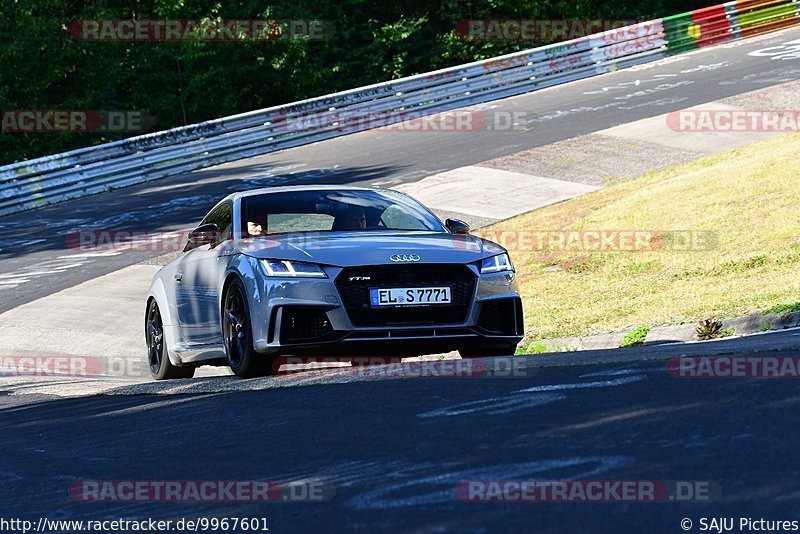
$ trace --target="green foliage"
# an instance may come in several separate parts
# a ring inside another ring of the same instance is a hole
[[[650,328],[649,326],[640,326],[627,333],[620,344],[620,348],[639,346],[643,345]]]
[[[488,3],[469,0],[403,0],[399,2],[369,2],[365,0],[275,0],[268,4],[258,0],[241,0],[214,3],[197,0],[127,0],[89,0],[75,3],[55,0],[5,0],[1,6],[0,31],[5,43],[0,48],[0,110],[97,110],[146,112],[154,119],[148,130],[154,131],[276,105],[537,46],[538,42],[479,42],[462,38],[455,29],[457,22],[467,19],[508,18],[593,19],[648,19],[710,4],[714,1],[662,0],[646,3],[611,3],[598,0],[494,0]],[[70,21],[85,19],[133,19],[310,19],[330,21],[335,29],[331,37],[317,42],[305,39],[281,41],[195,42],[101,42],[76,40],[66,32]],[[0,133],[0,164],[128,137],[132,133]]]
[[[800,311],[800,302],[793,303],[787,304],[782,304],[774,306],[762,312],[766,315],[775,314],[786,314],[798,312]]]
[[[526,347],[521,348],[517,349],[515,355],[540,354],[551,352],[548,347],[543,344],[539,342],[532,342]]]
[[[721,338],[733,336],[735,333],[735,329],[733,328],[728,328],[720,331],[720,336]]]

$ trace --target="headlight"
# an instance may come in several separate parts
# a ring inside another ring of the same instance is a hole
[[[283,260],[279,260],[265,259],[261,261],[265,267],[268,276],[281,277],[301,277],[324,278],[327,276],[317,264]]]
[[[509,271],[513,271],[514,269],[509,257],[508,254],[501,254],[496,256],[484,259],[481,265],[481,273],[484,274]]]

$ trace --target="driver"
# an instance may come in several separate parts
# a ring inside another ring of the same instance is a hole
[[[251,213],[247,221],[247,237],[258,237],[266,234],[267,222],[266,214],[257,212],[255,213]]]

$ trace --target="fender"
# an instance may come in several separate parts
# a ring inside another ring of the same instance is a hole
[[[252,318],[252,310],[263,307],[261,286],[258,282],[257,259],[251,258],[243,254],[238,254],[235,258],[230,261],[219,283],[220,290],[218,294],[218,308],[220,311],[220,332],[222,332],[222,313],[224,293],[227,281],[233,277],[237,277],[244,285],[248,308],[251,312],[251,320]]]
[[[147,306],[152,298],[156,300],[162,317],[162,321],[164,329],[164,345],[171,364],[178,366],[182,364],[174,349],[178,337],[176,315],[176,311],[174,303],[169,302],[161,275],[164,270],[162,269],[155,274],[147,296],[144,315],[146,323]]]

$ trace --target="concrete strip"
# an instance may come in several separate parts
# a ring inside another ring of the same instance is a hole
[[[678,325],[658,327],[652,328],[648,333],[645,339],[646,344],[668,343],[678,341],[697,341],[696,332],[697,324],[684,324]]]
[[[399,185],[395,189],[409,194],[431,208],[466,214],[489,219],[504,219],[599,189],[595,186],[477,166],[467,166],[431,176],[415,182]]]
[[[633,122],[597,132],[595,134],[647,142],[680,150],[695,151],[706,155],[722,152],[763,140],[776,135],[776,132],[748,132],[738,131],[732,132],[710,131],[683,131],[672,129],[668,123],[669,114],[665,114]],[[685,111],[734,111],[742,108],[717,102],[713,102],[703,105],[691,107]],[[679,127],[679,123],[675,120],[673,127]]]
[[[144,306],[146,294],[153,275],[159,268],[152,265],[134,265],[18,307],[0,315],[0,353],[10,355],[30,354],[32,350],[31,340],[35,340],[36,353],[40,355],[66,355],[129,358],[142,358],[144,347],[143,334]]]
[[[779,330],[793,328],[800,326],[800,312],[764,315],[760,314],[722,320],[722,330],[726,329],[733,328],[736,335],[745,335],[759,333],[771,330]]]
[[[601,334],[583,337],[570,337],[545,340],[534,342],[549,352],[557,353],[560,352],[571,352],[593,350],[614,349],[619,348],[627,332],[614,332],[616,333]]]
[[[6,363],[18,361],[17,357],[47,358],[52,357],[77,357],[89,375],[96,374],[117,376],[123,379],[150,380],[146,365],[143,332],[145,298],[153,276],[160,266],[148,264],[137,264],[61,291],[0,314],[0,358],[10,358]],[[224,369],[207,367],[197,371],[200,376],[216,376],[227,373]]]
[[[778,314],[758,314],[721,320],[721,330],[734,329],[734,336],[744,336],[758,334],[766,332],[800,327],[800,312]],[[583,337],[569,337],[535,341],[534,344],[543,347],[552,352],[561,352],[580,351],[618,348],[627,332],[620,332],[600,334]],[[654,345],[678,342],[699,342],[696,332],[698,323],[689,324],[658,326],[650,329],[645,339],[645,345]]]

